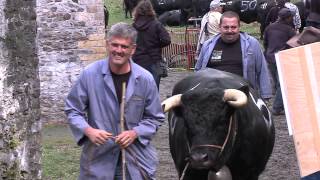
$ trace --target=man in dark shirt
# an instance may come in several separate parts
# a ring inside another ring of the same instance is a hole
[[[275,55],[278,51],[283,50],[288,48],[286,43],[289,39],[295,35],[295,31],[291,25],[292,23],[294,14],[290,10],[286,8],[282,8],[278,14],[278,20],[274,23],[270,24],[266,29],[264,33],[264,39],[265,55],[274,81],[276,93],[275,95],[275,99],[273,104],[272,109],[274,115],[278,115],[282,114],[283,109],[283,104],[279,81],[277,72],[277,68],[275,60]]]
[[[266,100],[272,97],[272,89],[271,89],[269,72],[265,58],[262,51],[258,40],[244,32],[240,32],[240,18],[235,12],[229,11],[225,11],[220,20],[220,33],[208,40],[204,43],[195,66],[195,72],[207,68],[212,68],[221,70],[239,75],[245,78],[256,91]]]
[[[155,179],[155,174],[158,163],[157,155],[151,141],[163,121],[165,117],[162,110],[158,90],[155,82],[151,74],[145,69],[133,62],[131,57],[134,53],[136,48],[137,32],[132,26],[126,23],[120,22],[113,25],[108,31],[106,38],[106,47],[108,51],[108,57],[93,63],[84,69],[67,96],[65,110],[71,130],[78,145],[82,147],[79,176],[78,180],[98,179],[103,180],[122,180],[126,173],[126,180],[141,180],[146,179],[151,180]],[[121,128],[121,112],[120,103],[125,100],[124,120],[123,125],[126,128]],[[124,95],[122,92],[122,82],[126,82],[127,87]],[[122,155],[125,155],[126,163],[122,164]],[[122,154],[122,150],[126,150],[126,154]],[[122,93],[125,98],[121,99]],[[126,166],[124,170],[122,165]]]
[[[230,72],[238,75],[241,76],[243,75],[242,60],[238,57],[242,57],[241,46],[240,39],[238,39],[234,42],[230,44],[224,42],[223,40],[219,39],[212,52],[211,58],[208,62],[207,67],[218,69],[224,71]]]

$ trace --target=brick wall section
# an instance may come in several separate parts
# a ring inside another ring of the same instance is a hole
[[[37,1],[38,45],[38,52],[40,65],[39,70],[41,85],[41,93],[40,97],[41,111],[41,120],[46,123],[65,122],[65,116],[63,110],[65,96],[83,68],[88,64],[94,61],[105,57],[106,51],[104,37],[104,25],[103,0],[81,0],[77,1],[67,0],[39,0]]]
[[[20,180],[21,179],[41,179],[41,171],[40,161],[41,157],[40,144],[41,139],[40,134],[41,127],[40,118],[39,98],[40,92],[40,84],[38,74],[38,60],[36,50],[36,15],[35,10],[37,1],[33,0],[24,1],[18,0],[0,0],[0,179]]]

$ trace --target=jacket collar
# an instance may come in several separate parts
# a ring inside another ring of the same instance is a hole
[[[130,59],[131,73],[131,75],[130,75],[127,87],[126,96],[126,102],[128,102],[128,101],[134,92],[135,87],[139,80],[142,73],[139,69],[138,65],[135,63],[134,63],[132,59]],[[108,87],[113,93],[116,98],[116,94],[114,86],[111,72],[109,66],[109,58],[104,59],[106,60],[101,61],[101,73],[104,77],[105,82]]]

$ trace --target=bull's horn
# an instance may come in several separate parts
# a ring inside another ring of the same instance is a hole
[[[168,112],[171,109],[180,105],[181,103],[181,98],[182,94],[178,94],[173,96],[169,98],[168,98],[161,103],[161,105],[163,109],[164,112]]]
[[[224,91],[224,95],[223,100],[227,102],[232,106],[237,108],[240,107],[241,107],[247,104],[247,96],[242,91],[234,89],[227,89]]]

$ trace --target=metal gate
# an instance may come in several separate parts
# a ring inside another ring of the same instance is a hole
[[[195,62],[195,55],[196,49],[199,33],[199,28],[189,27],[185,27],[187,28],[166,28],[169,33],[171,37],[171,44],[163,49],[162,52],[163,56],[166,60],[169,68],[182,68],[187,69],[189,70],[194,68]]]

